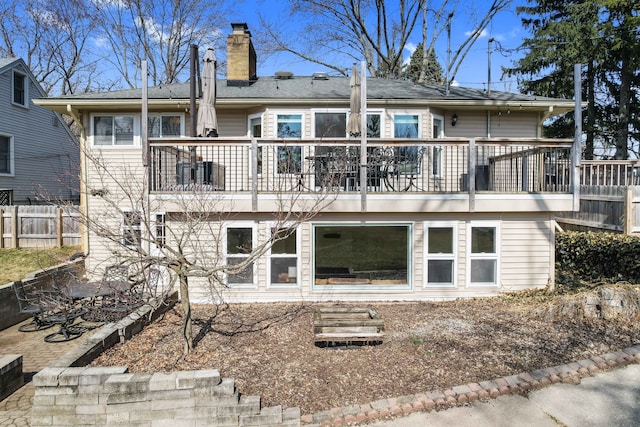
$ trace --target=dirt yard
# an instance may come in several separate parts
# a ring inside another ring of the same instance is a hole
[[[313,413],[334,407],[365,403],[384,398],[444,389],[454,386],[491,379],[560,364],[610,352],[640,343],[639,319],[613,320],[547,320],[533,313],[533,309],[549,303],[550,298],[540,293],[522,296],[440,302],[360,304],[376,309],[385,321],[385,342],[375,346],[321,348],[313,345],[313,311],[317,304],[253,304],[194,307],[196,347],[188,358],[182,358],[181,319],[178,308],[172,310],[127,343],[114,347],[94,361],[94,365],[127,365],[132,373],[216,368],[225,377],[235,378],[238,389],[245,395],[260,395],[264,406],[300,407],[303,414]]]

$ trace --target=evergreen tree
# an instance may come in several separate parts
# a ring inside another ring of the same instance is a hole
[[[593,158],[594,144],[598,140],[603,146],[616,145],[616,158],[626,158],[628,146],[633,146],[633,138],[629,142],[629,124],[637,123],[637,113],[633,113],[629,107],[638,100],[638,93],[633,91],[633,80],[637,84],[638,56],[637,19],[632,8],[633,0],[528,0],[528,5],[516,9],[522,17],[523,26],[531,31],[531,37],[525,39],[522,46],[528,53],[511,67],[505,70],[506,74],[518,76],[521,90],[526,93],[541,96],[572,98],[574,94],[574,64],[582,64],[583,94],[582,99],[588,103],[583,125],[586,138],[584,157],[588,159]],[[571,113],[558,119],[544,131],[546,136],[573,136],[574,121]]]
[[[423,83],[438,84],[445,84],[445,79],[442,67],[438,61],[434,50],[432,49],[427,52],[427,61],[424,80]],[[424,54],[423,44],[421,43],[416,48],[411,56],[409,65],[405,68],[404,77],[418,83],[420,76],[422,70]]]

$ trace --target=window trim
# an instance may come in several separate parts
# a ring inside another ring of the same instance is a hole
[[[347,291],[351,293],[369,293],[372,291],[396,291],[403,292],[412,291],[414,287],[414,281],[413,279],[415,259],[414,235],[415,229],[415,223],[411,222],[368,222],[364,223],[357,221],[340,221],[338,222],[323,222],[311,223],[311,245],[310,249],[311,259],[310,263],[311,267],[311,271],[310,276],[312,293],[320,293],[330,291]],[[347,285],[343,284],[337,285],[320,285],[316,284],[315,271],[315,252],[316,248],[315,233],[316,227],[325,227],[348,226],[398,226],[407,228],[407,283],[403,284],[379,285],[374,284],[366,285]]]
[[[350,113],[349,109],[311,109],[311,134],[315,138],[322,139],[343,138],[347,138],[347,129],[349,121],[349,117]],[[343,136],[335,137],[332,136],[326,137],[316,135],[316,114],[345,114],[345,132]]]
[[[305,137],[305,116],[304,112],[298,111],[275,111],[274,114],[274,137],[281,140],[288,141],[300,140],[300,139]],[[282,137],[278,135],[278,120],[279,116],[292,116],[295,115],[300,115],[300,137]],[[264,127],[263,129],[263,136],[264,134]]]
[[[407,139],[418,140],[422,138],[423,131],[422,126],[422,114],[419,112],[394,112],[392,117],[393,123],[392,132],[393,130],[393,139]],[[414,138],[404,137],[399,137],[395,135],[396,129],[395,127],[396,123],[396,116],[413,116],[417,117],[417,123],[418,127],[417,131],[418,135]]]
[[[0,134],[0,137],[7,138],[8,140],[8,158],[9,156],[8,162],[9,172],[0,172],[0,176],[7,177],[15,177],[15,154],[14,150],[15,148],[14,139],[14,135],[4,134]]]
[[[424,271],[423,288],[429,289],[438,288],[457,288],[458,281],[457,278],[457,271],[459,263],[458,258],[458,222],[452,221],[426,221],[423,223],[424,249],[424,255],[423,259]],[[440,254],[442,253],[432,254],[429,253],[428,238],[430,228],[452,228],[452,254]],[[428,260],[453,260],[452,283],[438,283],[430,284],[428,281]]]
[[[141,140],[140,135],[140,115],[129,113],[120,114],[106,113],[92,113],[90,118],[91,146],[92,148],[107,149],[139,149]],[[122,145],[115,144],[115,135],[112,135],[112,143],[108,145],[104,145],[96,144],[95,125],[95,117],[133,117],[133,140],[132,144]]]
[[[183,113],[160,112],[162,113],[148,113],[148,120],[153,117],[159,117],[161,118],[167,116],[178,116],[180,119],[180,128],[179,135],[176,136],[172,135],[166,137],[167,138],[174,138],[181,137],[185,135],[185,118]],[[162,138],[166,136],[162,135],[158,137],[154,137],[150,136],[150,129],[148,132],[150,138]],[[136,137],[135,128],[135,117],[134,120],[134,142]],[[161,127],[161,133],[162,131],[162,125]]]
[[[227,246],[228,242],[227,238],[229,229],[240,228],[250,228],[252,231],[252,250],[255,250],[258,244],[258,230],[257,223],[253,221],[234,221],[224,225],[222,232],[223,232],[222,239],[222,250],[224,266],[229,265],[228,260],[230,258],[234,258],[234,256],[229,257],[227,250]],[[255,289],[258,287],[257,270],[257,264],[259,260],[257,257],[253,262],[252,270],[252,283],[249,284],[245,283],[229,283],[228,275],[225,271],[224,278],[224,282],[229,288],[236,289]],[[249,257],[250,255],[245,256]]]
[[[445,136],[444,123],[444,116],[439,114],[432,113],[431,130],[433,131],[431,132],[432,138],[438,139],[446,137]],[[433,136],[434,130],[434,124],[436,120],[440,120],[440,130],[438,134],[439,135]]]
[[[247,136],[252,139],[254,138],[259,140],[263,138],[264,132],[264,113],[257,113],[248,115],[247,120],[247,124],[248,128],[247,132]],[[262,146],[258,145],[257,149],[262,162],[257,165],[257,176],[259,177],[263,175],[263,169],[265,166],[264,159],[262,158],[265,152]],[[257,136],[253,135],[253,130],[252,121],[256,119],[260,119],[261,135]],[[249,150],[249,171],[253,171],[253,163],[255,156],[251,154],[251,150]]]
[[[122,246],[132,249],[138,249],[142,247],[142,242],[143,238],[142,233],[142,214],[140,211],[132,210],[122,210],[121,229],[121,242]],[[127,234],[135,233],[138,238],[138,242],[128,243]],[[137,225],[136,222],[127,220],[127,216],[132,215],[138,215],[138,221]]]
[[[13,105],[28,109],[30,104],[29,83],[29,76],[25,73],[17,69],[12,69],[11,86],[11,100]],[[16,88],[15,83],[15,75],[20,75],[23,79],[24,85],[23,89],[24,103],[16,102],[15,96],[15,92]]]
[[[498,287],[500,283],[500,271],[501,267],[500,263],[501,255],[501,223],[498,221],[469,221],[467,224],[467,236],[466,240],[467,248],[467,270],[466,274],[467,284],[468,287]],[[479,253],[475,254],[471,252],[472,248],[472,229],[481,227],[489,227],[495,229],[495,253]],[[495,260],[495,283],[483,282],[471,282],[471,265],[473,260]]]
[[[271,278],[271,260],[273,257],[278,258],[290,258],[294,254],[272,254],[272,247],[270,247],[267,253],[266,272],[267,289],[288,289],[299,288],[301,285],[301,258],[300,253],[302,241],[301,238],[301,226],[295,226],[296,251],[295,255],[296,261],[296,282],[282,283],[272,283]],[[268,232],[278,224],[272,222],[267,224]],[[286,225],[282,228],[287,228]]]

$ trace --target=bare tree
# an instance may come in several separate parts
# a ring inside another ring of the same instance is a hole
[[[0,5],[0,15],[2,19],[0,25],[0,54],[10,57],[22,57],[40,84],[48,94],[67,94],[97,89],[94,85],[97,67],[96,58],[92,56],[88,44],[95,26],[95,20],[91,17],[87,4],[82,0],[67,0],[63,2],[44,0],[36,3],[10,0]]]
[[[451,22],[450,17],[459,0],[443,0],[436,6],[425,0],[372,1],[368,0],[349,1],[345,0],[291,0],[291,14],[294,18],[287,21],[296,23],[297,28],[289,28],[284,22],[269,22],[261,18],[265,38],[269,43],[266,49],[268,53],[289,52],[302,59],[322,65],[343,75],[347,75],[350,64],[355,60],[365,59],[370,74],[377,77],[398,78],[402,75],[403,53],[414,33],[421,29],[421,34],[415,35],[416,39],[422,39],[424,58],[428,58],[438,39]],[[466,40],[456,49],[448,66],[452,80],[471,47],[482,34],[496,14],[511,5],[512,0],[494,0],[485,12],[470,10],[465,12],[472,21],[473,29]]]
[[[108,52],[103,58],[111,64],[129,87],[134,88],[140,80],[139,64],[142,59],[147,58],[151,85],[178,83],[181,79],[186,82],[189,60],[189,46],[193,44],[215,47],[222,39],[220,30],[227,6],[225,2],[218,2],[210,0],[173,0],[162,2],[150,0],[132,0],[125,2],[117,2],[109,0],[94,0],[96,18],[101,24],[101,39]]]
[[[90,212],[80,212],[81,221],[91,236],[90,251],[109,259],[99,266],[88,262],[88,271],[97,275],[108,265],[127,265],[131,271],[141,273],[150,268],[161,268],[170,273],[170,280],[162,291],[164,295],[179,287],[183,314],[184,356],[188,355],[193,347],[190,291],[194,283],[207,290],[211,300],[223,303],[227,277],[244,277],[252,272],[255,262],[268,252],[273,244],[292,235],[298,225],[310,219],[328,206],[337,197],[330,183],[323,183],[326,190],[313,194],[299,192],[297,178],[283,180],[276,194],[276,206],[271,213],[262,217],[269,225],[258,229],[256,244],[236,243],[240,258],[226,259],[224,228],[238,218],[226,197],[218,192],[194,191],[185,190],[182,194],[174,194],[170,201],[149,197],[145,168],[140,163],[127,165],[120,159],[109,159],[99,151],[84,149],[83,154],[88,173],[82,193],[91,207]],[[159,223],[157,212],[163,212],[165,216]]]

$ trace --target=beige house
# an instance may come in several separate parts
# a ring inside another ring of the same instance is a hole
[[[213,291],[206,280],[191,279],[191,299],[201,301],[221,298],[230,301],[337,300],[413,300],[482,296],[548,285],[554,282],[554,212],[574,209],[571,177],[573,141],[541,139],[543,121],[574,108],[573,101],[467,89],[372,78],[366,79],[366,135],[350,136],[346,131],[350,113],[350,78],[323,75],[294,76],[287,73],[257,78],[254,50],[245,24],[237,24],[228,38],[228,76],[217,83],[218,138],[192,137],[189,84],[148,88],[146,99],[141,89],[40,99],[38,105],[72,116],[83,130],[82,207],[90,220],[105,227],[88,227],[84,242],[88,268],[97,274],[132,247],[144,247],[142,258],[149,259],[188,240],[189,255],[219,265],[234,265],[250,259],[254,250],[284,227],[288,236],[267,247],[241,271],[224,271],[215,277],[223,284]],[[120,233],[119,240],[107,235],[109,227]]]

